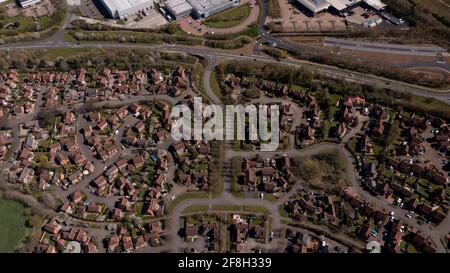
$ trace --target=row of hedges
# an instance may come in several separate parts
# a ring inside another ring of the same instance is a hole
[[[253,41],[250,37],[246,36],[242,36],[231,40],[206,40],[205,42],[205,46],[212,47],[212,48],[231,49],[235,49],[240,48],[246,45],[251,43]]]
[[[69,33],[75,40],[80,41],[107,41],[123,43],[136,43],[155,44],[164,42],[169,43],[176,43],[192,45],[202,45],[203,42],[202,39],[189,37],[185,36],[172,36],[161,34],[150,33],[136,32],[122,32],[99,31],[95,32],[75,31],[70,31]]]

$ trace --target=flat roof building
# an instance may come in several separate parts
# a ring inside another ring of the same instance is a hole
[[[196,17],[201,18],[206,18],[211,16],[215,14],[228,9],[235,6],[239,5],[240,1],[238,0],[187,0],[189,3],[193,8],[194,12],[193,12]]]
[[[112,18],[119,19],[123,19],[135,14],[142,10],[153,6],[153,0],[100,0]]]
[[[350,10],[361,3],[364,3],[370,7],[378,11],[386,7],[380,0],[297,0],[298,4],[299,3],[314,15],[327,10],[331,8],[339,12],[340,13],[345,11]]]
[[[379,0],[364,0],[365,3],[369,6],[378,11],[379,11],[385,8],[387,5],[383,3]]]
[[[18,1],[20,6],[20,7],[25,8],[27,8],[33,6],[39,2],[41,1],[39,0],[20,0]]]
[[[192,10],[192,6],[185,0],[169,0],[165,2],[164,2],[166,9],[174,19],[179,19],[187,16],[191,14]]]
[[[327,10],[331,5],[325,0],[297,0],[298,4],[299,3],[308,10],[314,15]]]

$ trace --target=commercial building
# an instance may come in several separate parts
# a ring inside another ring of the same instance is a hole
[[[330,10],[334,11],[341,15],[351,10],[355,7],[359,5],[365,5],[370,8],[380,11],[387,6],[379,0],[297,0],[298,3],[314,16],[322,12]]]
[[[39,2],[41,1],[39,0],[20,0],[18,1],[20,6],[20,7],[25,8],[27,8],[33,6]]]
[[[328,10],[328,9],[331,5],[325,0],[297,0],[298,3],[314,16],[315,16],[320,13]]]
[[[131,15],[137,14],[140,11],[153,6],[153,0],[100,0],[112,18],[121,19],[127,18]]]
[[[374,9],[378,11],[380,11],[386,8],[386,4],[383,3],[379,0],[364,0],[364,3]]]
[[[165,2],[164,3],[166,9],[173,18],[177,20],[181,18],[185,17],[191,14],[192,10],[192,6],[187,2],[184,0],[169,0]]]
[[[193,8],[193,16],[199,18],[206,18],[235,6],[238,6],[240,1],[238,0],[187,0],[189,3]]]

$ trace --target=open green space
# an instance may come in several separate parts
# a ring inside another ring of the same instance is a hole
[[[212,208],[213,210],[222,211],[239,211],[241,210],[241,206],[239,205],[213,205]]]
[[[26,208],[24,205],[18,202],[4,199],[0,198],[0,253],[8,252],[12,252],[15,248],[22,240],[26,234],[27,230],[26,225],[27,218],[24,213]]]
[[[242,207],[245,212],[250,212],[261,213],[268,214],[270,213],[265,207],[256,205],[246,205]]]
[[[209,18],[203,22],[205,25],[218,28],[225,28],[232,27],[238,25],[248,17],[250,13],[250,8],[248,4],[245,4],[232,9],[231,9],[215,15]]]
[[[209,206],[207,205],[193,205],[188,207],[183,210],[183,213],[192,213],[196,212],[207,211],[209,210]]]
[[[52,60],[56,59],[60,57],[65,58],[73,57],[83,53],[84,52],[88,52],[88,50],[83,48],[51,48],[44,51],[46,52],[44,56],[50,60]]]
[[[48,30],[61,24],[65,17],[67,11],[65,1],[61,0],[53,0],[52,3],[55,9],[51,14],[37,17],[28,15],[26,16],[22,8],[17,15],[13,16],[8,15],[7,10],[7,6],[11,4],[12,0],[10,0],[0,4],[0,39],[4,42],[8,42],[5,40],[3,41],[3,38],[13,37],[18,37],[19,34],[26,34],[37,33],[43,33],[43,31]],[[44,38],[41,34],[40,38]],[[18,40],[26,38],[22,37]]]
[[[221,88],[219,84],[217,79],[217,75],[215,71],[213,71],[211,72],[210,81],[210,85],[215,94],[216,94],[221,100],[223,96],[222,95]]]
[[[206,192],[200,191],[198,192],[189,192],[182,195],[176,197],[174,200],[167,204],[167,209],[169,212],[173,210],[177,205],[187,199],[202,198],[208,198],[208,193]]]

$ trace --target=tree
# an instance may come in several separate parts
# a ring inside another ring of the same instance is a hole
[[[38,119],[42,127],[47,127],[52,126],[54,121],[55,121],[55,117],[59,114],[58,111],[42,110],[44,111],[39,112],[38,117]]]
[[[35,228],[36,227],[40,224],[41,220],[41,218],[37,215],[32,215],[27,221],[27,226],[31,228]]]
[[[35,160],[37,165],[38,165],[39,169],[40,169],[44,170],[49,169],[49,164],[48,157],[44,154],[40,155],[38,155]]]
[[[243,91],[244,98],[245,97],[249,99],[256,99],[260,97],[260,90],[256,89],[247,89]]]
[[[178,28],[176,24],[174,23],[170,23],[166,26],[165,31],[166,33],[171,34],[175,34],[177,32]]]
[[[56,67],[58,67],[60,69],[65,71],[69,69],[69,67],[66,61],[62,58],[58,58],[58,60],[56,62]]]
[[[46,68],[47,66],[47,62],[43,59],[42,58],[39,64],[39,67],[42,68]]]
[[[319,163],[315,160],[308,158],[307,159],[303,159],[299,160],[299,172],[301,177],[307,181],[310,181],[318,177],[320,173],[320,167]]]
[[[395,142],[400,136],[401,131],[400,133],[399,121],[395,119],[391,125],[386,138],[383,141],[386,146],[390,146],[395,143]]]
[[[327,151],[319,154],[314,157],[318,159],[318,160],[323,161],[329,166],[333,168],[335,170],[345,170],[346,166],[345,161],[346,163],[346,159],[342,156],[338,150],[330,150],[332,151]]]

